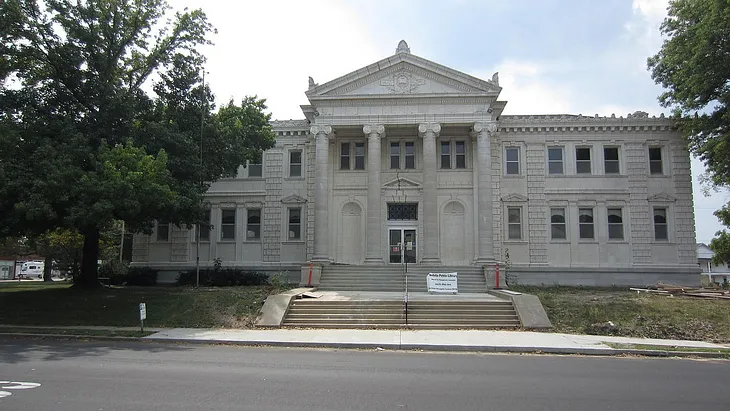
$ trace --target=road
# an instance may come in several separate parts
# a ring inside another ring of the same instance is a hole
[[[364,410],[661,410],[728,410],[727,395],[730,385],[730,361],[696,360],[445,353],[296,349],[195,345],[0,339],[0,391],[12,394],[0,399],[0,410],[98,411],[103,410],[304,410],[327,411]],[[12,382],[29,384],[23,387]]]

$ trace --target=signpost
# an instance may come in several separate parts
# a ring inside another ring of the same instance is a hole
[[[427,277],[428,293],[447,293],[456,294],[458,293],[457,274],[455,271],[450,273],[429,273]]]
[[[139,312],[140,320],[141,332],[144,332],[144,321],[147,317],[146,308],[146,304],[144,303],[140,303],[139,306]]]

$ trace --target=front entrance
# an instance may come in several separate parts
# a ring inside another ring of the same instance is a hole
[[[417,259],[416,234],[415,228],[394,228],[390,227],[388,231],[389,257],[389,263],[398,264],[402,263],[405,259],[405,263],[416,263]]]

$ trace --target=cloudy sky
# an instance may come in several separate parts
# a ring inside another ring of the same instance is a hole
[[[653,83],[646,68],[646,58],[659,50],[662,40],[658,28],[666,13],[667,0],[609,0],[597,1],[575,0],[351,0],[236,0],[168,0],[175,9],[202,8],[219,32],[213,38],[215,45],[206,49],[208,80],[219,101],[255,94],[266,98],[274,119],[304,118],[298,106],[307,103],[305,95],[308,75],[322,83],[394,54],[398,41],[405,38],[414,54],[484,79],[499,71],[502,93],[499,99],[509,101],[504,114],[545,114],[624,115],[640,110],[656,115],[670,112],[658,104],[656,97],[662,90]],[[711,213],[730,199],[730,194],[723,192],[706,197],[702,193],[697,176],[704,171],[702,165],[696,158],[693,164],[697,242],[708,242],[722,226]]]

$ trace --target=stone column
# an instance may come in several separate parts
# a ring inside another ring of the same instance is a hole
[[[439,243],[438,234],[438,223],[439,219],[438,210],[437,181],[437,156],[436,139],[441,130],[440,124],[436,123],[425,123],[419,125],[419,133],[423,139],[423,211],[424,221],[423,223],[424,231],[422,235],[424,247],[423,250],[424,255],[421,262],[425,264],[440,264],[438,253],[438,247]]]
[[[332,127],[327,125],[313,125],[310,130],[316,141],[315,170],[315,186],[314,207],[315,211],[314,238],[314,249],[312,261],[319,262],[329,262],[328,191],[329,139],[329,135],[332,134]]]
[[[366,238],[366,253],[365,264],[383,264],[382,232],[381,227],[382,223],[381,218],[381,162],[382,158],[381,143],[381,139],[384,135],[385,129],[383,125],[366,125],[362,128],[364,133],[368,138],[368,188]]]
[[[491,143],[491,136],[497,129],[496,123],[492,122],[485,123],[475,123],[473,128],[477,135],[478,177],[478,208],[475,213],[478,219],[477,227],[478,231],[479,253],[478,251],[477,262],[486,263],[494,261],[493,231],[494,215],[493,217],[492,196]]]

